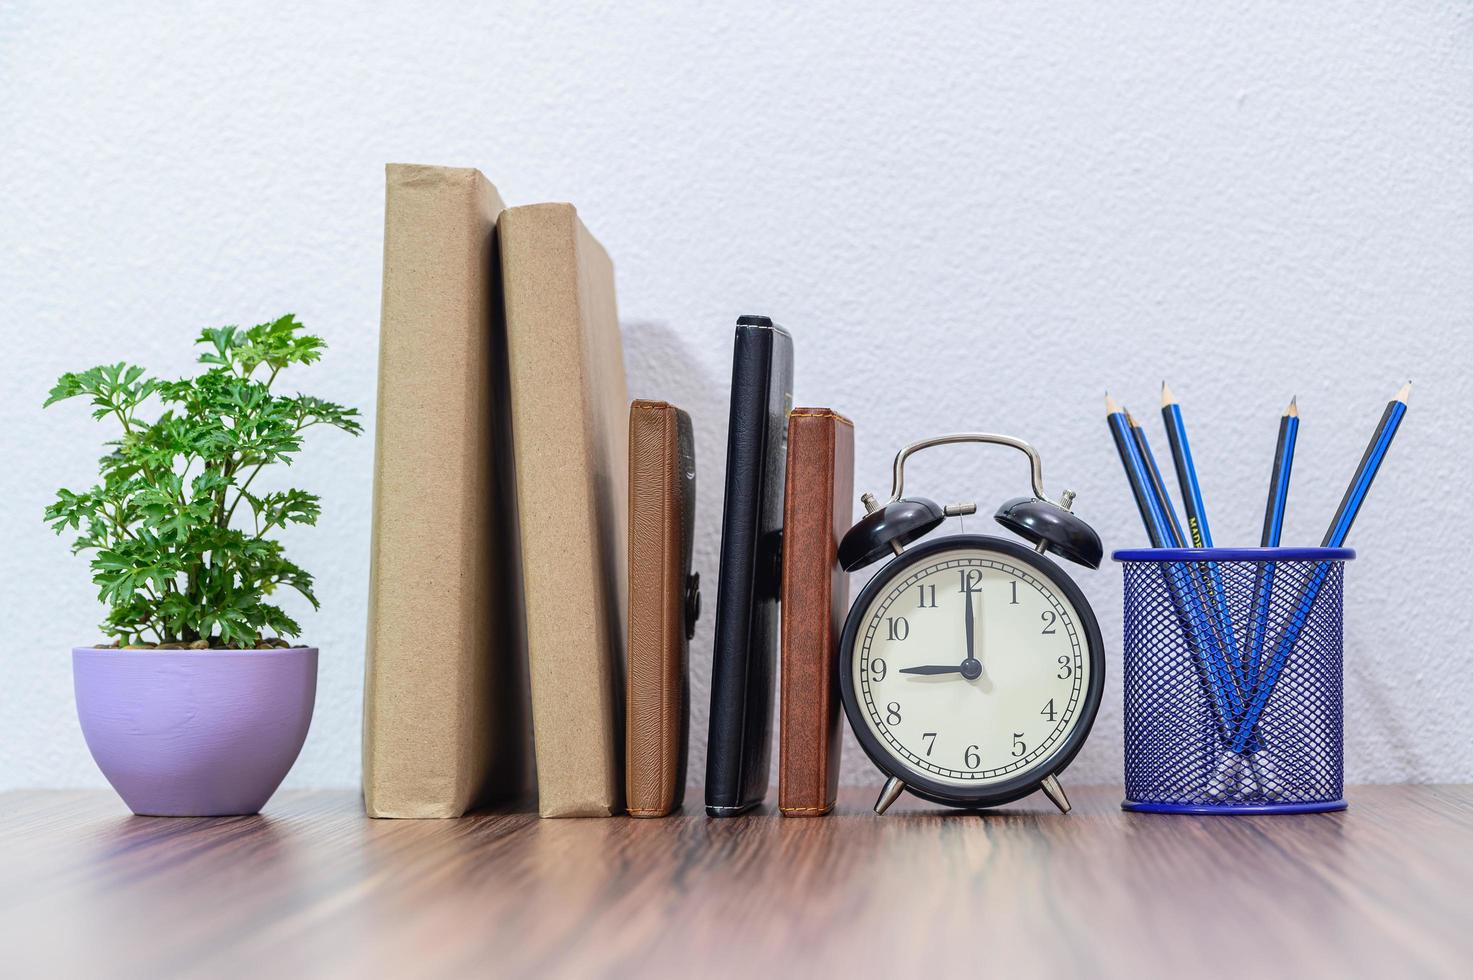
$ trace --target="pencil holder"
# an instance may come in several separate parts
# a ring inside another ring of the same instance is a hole
[[[1124,728],[1125,810],[1171,813],[1301,813],[1343,809],[1343,675],[1342,582],[1344,562],[1354,557],[1353,550],[1340,548],[1132,549],[1113,554],[1124,568]]]

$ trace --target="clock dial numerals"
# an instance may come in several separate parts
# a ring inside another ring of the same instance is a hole
[[[852,677],[866,726],[897,763],[932,780],[964,788],[1012,779],[1049,760],[1079,723],[1089,685],[1090,660],[1080,614],[1058,584],[1017,558],[976,546],[944,551],[905,569],[875,595],[866,611],[854,646]]]

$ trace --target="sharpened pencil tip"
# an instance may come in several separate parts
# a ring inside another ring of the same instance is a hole
[[[1177,402],[1174,395],[1164,379],[1161,388],[1161,406],[1166,407]]]
[[[1128,409],[1124,409],[1124,414],[1128,425],[1132,428],[1140,428],[1138,423]]]
[[[1297,394],[1291,398],[1291,400],[1283,415],[1290,417],[1298,417],[1297,400]]]
[[[1122,409],[1119,403],[1106,391],[1106,401],[1107,415],[1121,414]]]
[[[1412,384],[1409,380],[1397,393],[1393,400],[1399,401],[1404,404],[1408,403],[1409,397],[1412,388]]]

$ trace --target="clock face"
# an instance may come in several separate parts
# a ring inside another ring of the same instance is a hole
[[[853,640],[846,686],[853,694],[851,721],[856,713],[879,749],[902,779],[921,778],[961,795],[984,794],[999,784],[1048,775],[1058,754],[1084,722],[1086,732],[1098,700],[1090,698],[1094,656],[1089,645],[1099,632],[1087,607],[1082,611],[1027,549],[938,542],[927,545],[915,561],[902,560],[864,591],[864,607],[852,611]]]

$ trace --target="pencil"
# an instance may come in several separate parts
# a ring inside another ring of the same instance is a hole
[[[1322,547],[1339,547],[1344,543],[1374,480],[1406,411],[1412,386],[1408,381],[1387,405],[1348,488],[1321,543]]]
[[[1299,422],[1296,396],[1281,417],[1274,459],[1272,466],[1260,546],[1267,548],[1277,547],[1280,542]],[[1263,648],[1268,628],[1275,564],[1272,560],[1259,563],[1255,577],[1254,610],[1245,667],[1253,671],[1255,684],[1260,673]]]
[[[1169,538],[1169,547],[1187,547],[1185,535],[1167,491],[1143,429],[1128,410],[1122,410],[1134,443],[1144,465],[1149,491],[1153,494],[1166,522],[1166,528]]]
[[[1281,418],[1278,437],[1272,469],[1260,545],[1264,547],[1277,547],[1280,542],[1299,423],[1296,395],[1291,401]]]
[[[1127,477],[1130,488],[1152,547],[1159,548],[1169,546],[1164,518],[1155,505],[1143,467],[1135,463],[1136,454],[1131,451],[1132,441],[1123,408],[1106,392],[1107,422]]]
[[[1338,509],[1321,543],[1321,547],[1342,547],[1362,506],[1406,411],[1411,388],[1409,381],[1387,405]],[[1241,751],[1251,729],[1256,723],[1307,620],[1317,597],[1332,567],[1332,562],[1320,562],[1280,639],[1258,685],[1254,696],[1238,726],[1233,745],[1234,751]]]
[[[1173,562],[1166,565],[1166,580],[1176,611],[1189,635],[1190,644],[1204,664],[1208,688],[1219,713],[1225,736],[1232,736],[1232,720],[1243,707],[1220,648],[1214,658],[1212,645],[1205,641],[1211,632],[1202,630],[1200,623],[1205,614],[1192,592],[1183,582],[1186,577],[1183,563]],[[1124,409],[1107,392],[1106,397],[1107,421],[1131,489],[1153,548],[1171,547],[1172,540],[1166,518],[1153,490],[1144,460],[1131,431]]]
[[[1163,379],[1161,394],[1161,411],[1183,500],[1183,508],[1192,545],[1199,548],[1212,548],[1213,542],[1191,449],[1179,404],[1167,383]],[[1237,653],[1232,664],[1239,683],[1245,692],[1250,681],[1247,671],[1245,647],[1239,648],[1227,601],[1227,591],[1217,564],[1211,561],[1207,565],[1207,574],[1213,593],[1215,611],[1219,626],[1225,633],[1231,650]]]
[[[1183,500],[1183,507],[1193,547],[1210,548],[1213,544],[1193,458],[1180,407],[1168,385],[1163,380],[1161,413],[1163,418]]]
[[[1247,680],[1237,648],[1235,636],[1227,608],[1221,579],[1214,563],[1207,563],[1207,567],[1196,566],[1195,570],[1211,596],[1211,616],[1208,623],[1213,623],[1215,639],[1231,667],[1239,689],[1246,691]],[[1148,481],[1167,523],[1167,529],[1174,547],[1187,547],[1189,543],[1173,507],[1144,430],[1129,411],[1125,409],[1124,414],[1139,454],[1143,460]],[[1203,598],[1199,589],[1193,589]]]

